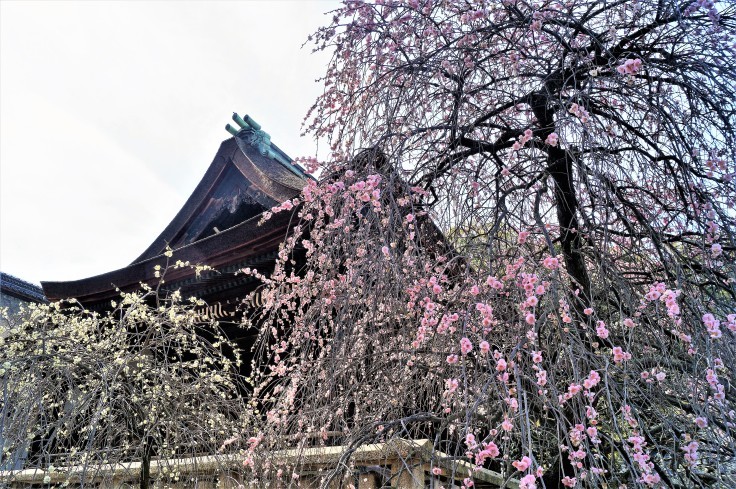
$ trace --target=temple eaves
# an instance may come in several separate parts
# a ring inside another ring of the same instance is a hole
[[[243,267],[257,268],[268,274],[273,265],[279,245],[290,232],[290,216],[278,216],[259,226],[263,213],[275,205],[298,196],[310,176],[270,140],[270,136],[250,117],[241,118],[235,114],[233,118],[241,129],[228,131],[235,136],[223,142],[209,167],[187,201],[168,225],[146,250],[127,267],[80,280],[63,282],[41,282],[49,301],[75,297],[87,306],[110,304],[109,300],[119,296],[119,290],[130,291],[139,288],[141,283],[155,284],[154,267],[168,262],[163,252],[170,247],[174,254],[172,259],[210,265],[217,269],[216,273],[196,279],[190,271],[181,269],[167,276],[168,285],[209,301],[230,299],[236,295],[241,296],[256,286],[233,272]]]

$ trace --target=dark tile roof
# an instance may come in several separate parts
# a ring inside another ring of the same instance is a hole
[[[6,273],[0,272],[0,292],[4,295],[8,295],[23,300],[33,302],[47,302],[42,289],[38,286]]]

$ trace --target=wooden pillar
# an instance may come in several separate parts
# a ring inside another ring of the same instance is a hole
[[[397,481],[397,489],[424,489],[424,473],[422,465],[419,460],[405,459],[398,461],[391,466],[392,470],[392,479]]]
[[[376,479],[376,474],[370,473],[359,474],[358,489],[378,489],[378,485]]]
[[[218,476],[217,489],[237,489],[242,483],[237,473],[225,470],[218,472]]]
[[[115,489],[120,487],[123,481],[120,477],[115,477],[112,476],[108,477],[103,477],[100,481],[97,486],[100,489]]]
[[[338,476],[333,479],[332,480],[329,485],[329,489],[340,489],[348,486],[345,484],[342,476]]]
[[[213,479],[213,476],[208,474],[207,476],[203,477],[199,476],[195,476],[195,489],[218,489]]]

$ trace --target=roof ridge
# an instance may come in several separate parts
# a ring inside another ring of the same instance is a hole
[[[226,124],[225,128],[232,136],[249,144],[259,150],[262,155],[273,159],[300,178],[309,178],[307,172],[282,150],[271,141],[271,136],[263,130],[261,125],[254,120],[247,114],[242,118],[235,112],[233,112],[232,120],[241,128],[237,129],[229,124]]]

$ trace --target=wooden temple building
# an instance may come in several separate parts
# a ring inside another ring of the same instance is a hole
[[[190,267],[167,271],[165,289],[179,290],[184,297],[196,296],[209,304],[208,313],[224,319],[234,314],[240,299],[259,285],[255,279],[235,272],[246,267],[268,274],[273,268],[279,245],[288,233],[291,216],[287,213],[279,214],[259,225],[266,210],[298,195],[310,176],[270,140],[270,136],[248,115],[243,118],[234,113],[233,118],[239,127],[225,126],[232,136],[222,143],[207,171],[182,208],[168,225],[146,250],[128,266],[99,275],[74,281],[56,282],[42,282],[43,291],[48,301],[75,298],[90,310],[104,310],[124,291],[128,292],[140,288],[141,283],[152,285],[158,283],[155,273],[156,264],[162,267],[180,261],[212,266],[216,271],[204,272],[197,277]],[[173,250],[173,256],[169,258],[164,255],[167,247]]]

